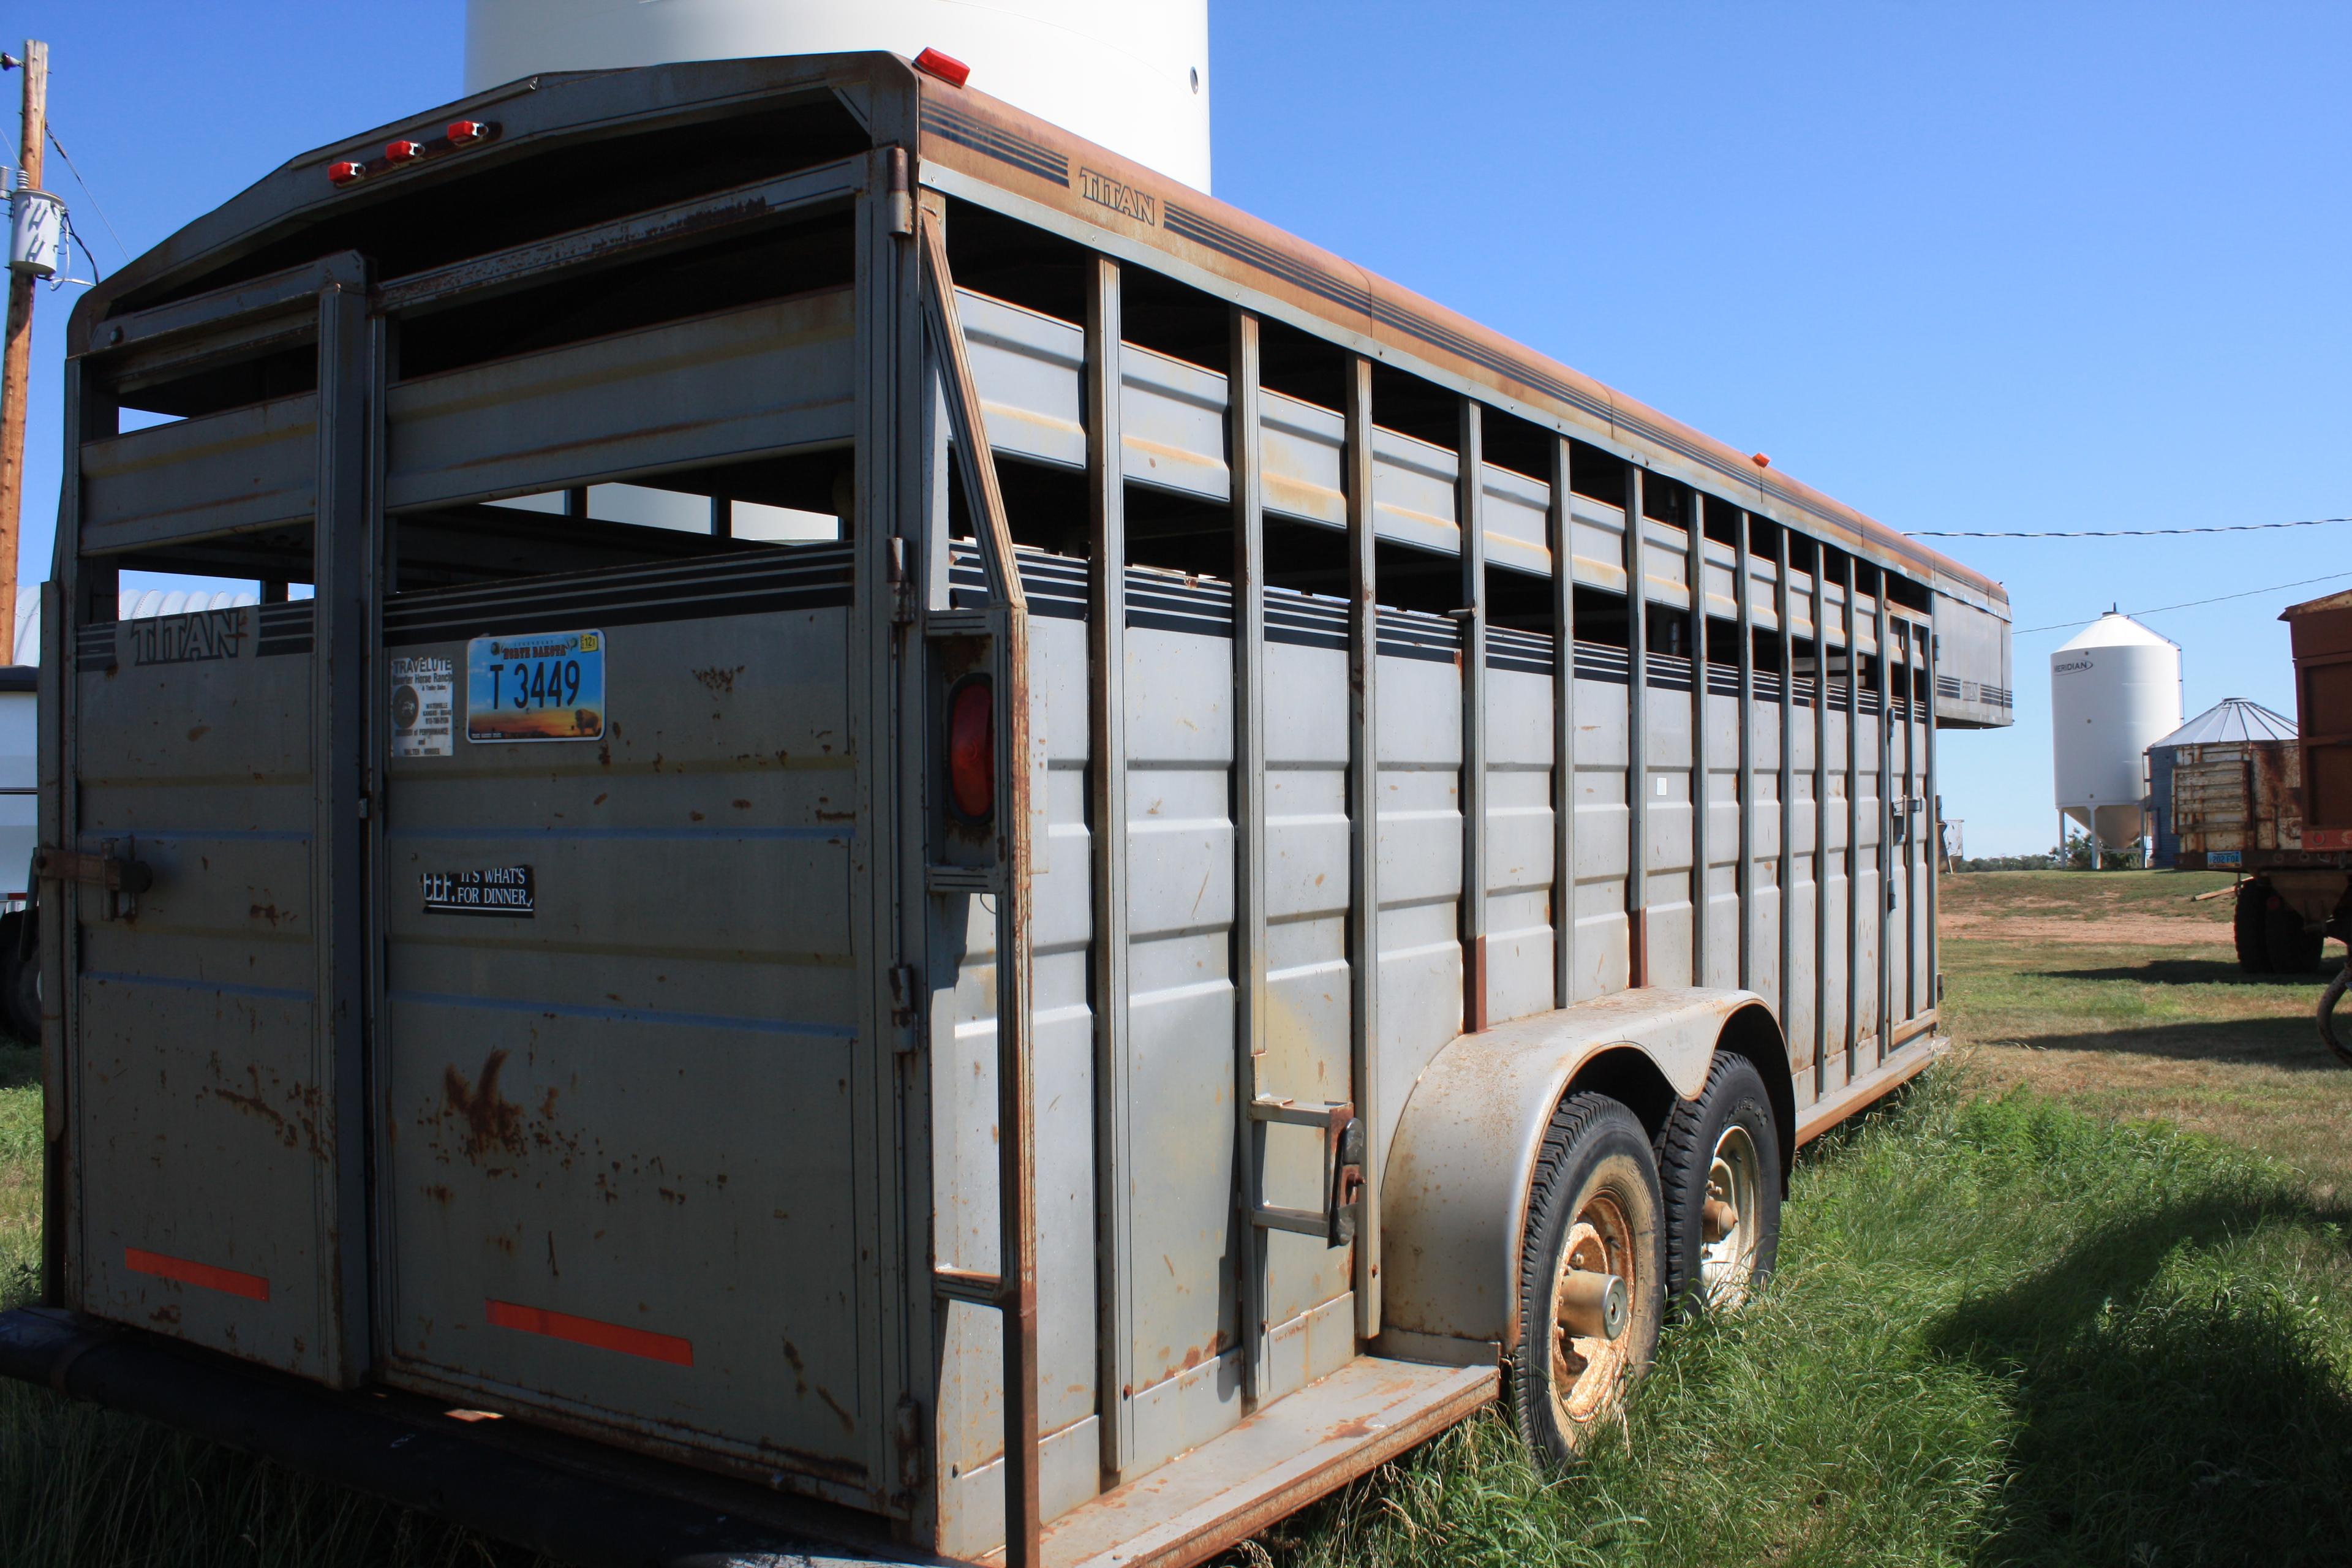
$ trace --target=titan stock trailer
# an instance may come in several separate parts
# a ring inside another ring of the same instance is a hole
[[[1937,731],[2009,722],[2009,611],[2000,587],[1740,453],[1282,232],[897,56],[872,52],[539,75],[296,159],[89,292],[70,322],[65,490],[44,625],[38,910],[47,1069],[46,1303],[0,1319],[5,1371],[191,1428],[582,1563],[749,1560],[784,1539],[920,1560],[1195,1563],[1499,1398],[1539,1453],[1565,1460],[1611,1413],[1678,1298],[1736,1301],[1770,1261],[1796,1149],[1917,1073],[1937,1052]],[[257,583],[255,605],[121,620],[117,577],[131,569]]]

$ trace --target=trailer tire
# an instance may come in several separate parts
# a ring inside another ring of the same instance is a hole
[[[1780,1220],[1781,1173],[1779,1135],[1769,1090],[1758,1068],[1744,1057],[1719,1051],[1712,1062],[1706,1084],[1696,1100],[1675,1100],[1657,1138],[1656,1149],[1664,1208],[1665,1286],[1670,1305],[1682,1311],[1737,1309],[1774,1267]],[[1729,1210],[1710,1217],[1709,1207],[1718,1203]]]
[[[23,1045],[40,1044],[40,1019],[37,946],[28,955],[24,950],[23,931],[26,917],[22,911],[0,915],[0,1026]]]
[[[1533,1452],[1554,1464],[1572,1463],[1621,1413],[1624,1394],[1654,1355],[1664,1314],[1664,1203],[1650,1137],[1628,1107],[1604,1095],[1579,1091],[1563,1100],[1548,1126],[1536,1163],[1522,1237],[1517,1339],[1510,1356],[1508,1402],[1516,1426]]]
[[[2272,972],[2267,933],[2269,886],[2256,879],[2239,883],[2233,909],[2233,938],[2236,955],[2242,973],[2253,974]]]
[[[2273,973],[2294,974],[2307,973],[2318,968],[2325,949],[2325,932],[2306,927],[2301,913],[2282,902],[2267,910],[2264,933],[2269,966]]]

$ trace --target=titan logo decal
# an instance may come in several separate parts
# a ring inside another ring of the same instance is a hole
[[[137,620],[128,623],[133,664],[150,665],[216,660],[239,657],[247,629],[242,610],[231,609]]]
[[[1077,172],[1079,194],[1087,199],[1111,208],[1132,219],[1157,227],[1160,222],[1159,199],[1152,195],[1082,166]]]

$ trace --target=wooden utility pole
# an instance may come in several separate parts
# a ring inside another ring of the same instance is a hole
[[[0,360],[0,636],[7,643],[0,662],[14,663],[16,620],[16,595],[30,347],[36,279],[30,273],[10,271],[4,360]],[[42,41],[27,40],[23,61],[22,165],[17,179],[18,189],[41,189],[45,165],[46,127],[47,47]]]

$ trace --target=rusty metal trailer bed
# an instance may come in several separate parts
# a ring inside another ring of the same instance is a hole
[[[1769,1257],[1793,1149],[1916,1072],[1940,1047],[1934,917],[1936,731],[2008,722],[2008,605],[1998,586],[1700,434],[1274,229],[889,55],[713,62],[530,79],[296,160],[91,292],[69,330],[68,478],[45,613],[41,935],[48,1079],[46,1307],[0,1321],[0,1370],[199,1427],[585,1561],[750,1551],[741,1531],[1013,1563],[1195,1563],[1507,1393],[1530,1437],[1565,1453],[1636,1369],[1672,1287],[1736,1297]],[[115,618],[125,568],[252,578],[259,606],[141,622]],[[444,1465],[467,1444],[551,1481],[457,1487],[383,1434],[390,1420]],[[567,1474],[636,1497],[628,1530],[583,1528]]]

